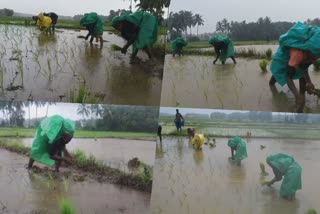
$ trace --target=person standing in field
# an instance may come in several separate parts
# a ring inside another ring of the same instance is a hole
[[[85,40],[88,40],[91,35],[90,41],[90,45],[91,43],[92,45],[94,38],[96,38],[96,42],[99,42],[100,40],[100,46],[102,49],[103,45],[103,38],[104,24],[103,20],[99,17],[97,13],[93,12],[92,13],[88,13],[84,14],[84,18],[83,16],[80,21],[80,25],[86,27],[86,28],[88,31],[88,33],[86,37],[85,36]]]
[[[278,154],[268,156],[266,159],[267,164],[272,168],[275,177],[270,181],[268,182],[263,183],[269,186],[270,186],[276,182],[281,181],[283,176],[284,178],[280,188],[280,196],[290,201],[294,200],[296,191],[301,189],[302,188],[301,175],[301,171],[302,171],[301,167],[294,159],[294,158],[288,155],[282,153],[278,153]]]
[[[123,47],[121,51],[124,54],[126,54],[129,47],[132,45],[133,49],[131,58],[132,62],[136,57],[139,50],[145,50],[149,58],[149,59],[153,59],[151,49],[153,44],[157,41],[158,33],[158,26],[157,22],[156,17],[148,13],[139,10],[131,14],[129,13],[124,13],[123,15],[114,17],[112,21],[112,25],[116,30],[120,32],[122,38],[124,38],[127,42]]]
[[[161,143],[162,141],[162,127],[163,126],[159,125],[158,126],[157,134],[160,140]]]
[[[237,162],[238,165],[240,165],[242,160],[246,158],[247,156],[246,144],[244,140],[243,140],[239,137],[235,137],[233,138],[228,140],[228,146],[230,147],[231,151],[231,157],[228,159],[232,159],[230,160]],[[236,153],[234,156],[234,151],[236,151]]]
[[[51,28],[52,32],[55,32],[55,27],[57,23],[58,19],[58,15],[56,13],[50,12],[48,13],[44,13],[43,12],[44,16],[50,17],[52,21],[51,26]]]
[[[226,64],[225,63],[228,58],[231,58],[235,64],[237,63],[234,57],[234,48],[232,40],[227,36],[225,35],[216,35],[218,36],[214,36],[209,39],[209,44],[210,44],[214,47],[216,54],[216,58],[213,62],[214,65],[220,57],[220,61],[221,59],[222,64]]]
[[[305,94],[306,90],[310,94],[315,94],[315,87],[312,82],[308,72],[308,68],[316,59],[320,57],[320,28],[315,26],[308,26],[298,21],[286,34],[280,36],[279,41],[279,47],[273,58],[270,68],[272,75],[271,79],[269,80],[269,84],[272,90],[274,90],[276,82],[282,86],[287,85],[295,97],[297,112],[302,114],[305,104]],[[299,80],[299,92],[295,85],[294,80]]]
[[[182,115],[180,114],[178,109],[176,109],[176,113],[174,122],[176,126],[177,130],[177,132],[181,132],[182,131],[182,127],[184,124],[184,119]]]
[[[61,166],[62,161],[71,162],[72,158],[70,154],[66,148],[66,145],[72,140],[75,129],[75,123],[58,115],[54,115],[54,116],[46,118],[40,122],[39,126],[38,126],[35,138],[33,142],[30,154],[30,158],[27,169],[31,169],[35,161],[49,166],[55,166],[55,171],[59,172],[60,164]]]

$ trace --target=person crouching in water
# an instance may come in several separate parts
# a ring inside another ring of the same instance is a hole
[[[35,161],[50,166],[55,166],[55,171],[59,172],[60,164],[61,166],[62,161],[71,162],[72,158],[69,152],[67,151],[66,146],[71,140],[73,136],[75,129],[75,123],[58,115],[53,116],[42,120],[37,129],[36,135],[34,140],[32,146],[30,154],[30,158],[27,169],[31,169]]]
[[[239,137],[235,137],[231,139],[229,139],[228,144],[231,150],[231,157],[228,159],[232,159],[230,160],[237,162],[238,167],[240,164],[241,166],[241,161],[247,157],[247,155],[246,144],[244,140],[243,140]],[[236,153],[234,156],[234,151],[236,151]]]

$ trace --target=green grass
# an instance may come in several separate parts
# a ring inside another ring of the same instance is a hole
[[[3,148],[13,152],[17,152],[16,153],[28,155],[30,151],[30,148],[26,147],[22,142],[18,140],[13,141],[9,143],[7,142],[9,141],[4,140],[0,140],[0,148]]]
[[[274,44],[278,44],[278,41],[269,41],[271,42],[263,41],[235,41],[233,42],[234,46],[239,46],[256,45],[263,45]],[[208,41],[200,41],[198,42],[188,42],[188,45],[183,49],[187,50],[192,49],[209,48],[213,46],[209,44]],[[171,43],[168,43],[167,46],[167,50],[171,52],[172,52],[171,45]]]
[[[186,129],[189,127],[194,127],[196,131],[204,134],[207,136],[218,137],[229,137],[237,135],[241,137],[246,137],[249,130],[253,137],[268,138],[279,138],[302,139],[320,139],[320,133],[318,130],[320,129],[320,125],[316,124],[298,124],[290,123],[260,122],[244,122],[228,121],[220,120],[198,119],[193,119],[187,118],[185,122],[185,126],[181,134],[177,132],[171,117],[171,121],[167,118],[160,118],[161,122],[165,122],[162,126],[162,131],[163,135],[178,136],[182,135],[183,136],[187,136]]]
[[[74,138],[110,138],[131,139],[154,139],[156,135],[155,133],[151,133],[131,132],[115,132],[109,131],[111,132],[101,131],[94,131],[80,130],[76,130]],[[37,129],[21,128],[0,128],[0,137],[34,137],[36,130]]]

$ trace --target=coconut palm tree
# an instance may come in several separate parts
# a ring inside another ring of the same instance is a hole
[[[201,15],[197,14],[195,14],[194,19],[195,22],[197,26],[197,35],[198,37],[198,32],[199,26],[203,26],[204,24],[204,20],[203,20]]]
[[[90,115],[90,113],[89,106],[86,104],[80,104],[77,109],[77,114],[81,115],[83,118],[84,119]]]

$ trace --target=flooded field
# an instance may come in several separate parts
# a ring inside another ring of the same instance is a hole
[[[110,167],[119,169],[123,171],[128,171],[128,161],[136,157],[141,161],[149,166],[153,166],[155,160],[154,153],[156,145],[155,141],[130,140],[122,139],[83,139],[75,138],[67,145],[67,149],[71,151],[75,151],[79,149],[83,151],[88,155],[92,155],[99,160],[101,160]],[[21,140],[26,146],[30,147],[32,146],[33,138],[21,138]]]
[[[93,181],[76,182],[66,179],[65,182],[52,181],[28,171],[24,168],[28,158],[0,149],[0,203],[0,212],[5,214],[9,213],[24,214],[53,214],[58,213],[58,201],[63,197],[70,199],[76,208],[76,213],[93,213],[97,214],[114,213],[148,213],[150,201],[150,194],[115,185]]]
[[[277,51],[278,45],[240,45],[238,46],[234,46],[236,52],[239,51],[246,51],[254,49],[257,53],[264,54],[266,50],[271,49],[273,54]],[[198,49],[204,51],[209,51],[209,50],[214,52],[214,48],[212,47],[208,48],[204,48]]]
[[[319,211],[320,207],[318,200],[318,188],[315,188],[320,178],[320,174],[317,170],[320,159],[320,145],[318,141],[305,140],[273,139],[250,139],[247,144],[248,158],[243,161],[240,167],[231,163],[228,159],[231,155],[230,149],[227,145],[227,138],[216,138],[217,143],[216,147],[212,149],[205,145],[202,151],[195,151],[187,139],[183,137],[179,138],[172,138],[168,137],[163,139],[163,144],[157,143],[156,161],[154,169],[153,189],[151,201],[151,209],[153,214],[168,213],[197,213],[210,214],[215,213],[260,214],[281,213],[300,214],[305,213],[308,209],[313,208]],[[288,202],[280,197],[279,193],[281,182],[276,183],[271,187],[263,186],[259,185],[261,181],[259,163],[264,162],[266,166],[266,170],[270,175],[265,179],[270,181],[273,177],[272,169],[265,162],[267,155],[280,152],[292,155],[302,168],[302,190],[297,191],[295,202]],[[267,147],[261,150],[260,145]]]
[[[0,100],[14,100],[23,101],[27,100],[42,101],[99,103],[105,103],[135,105],[159,105],[162,81],[163,67],[163,59],[156,59],[155,62],[148,61],[145,52],[139,52],[138,56],[140,60],[132,65],[129,58],[132,49],[128,49],[128,54],[124,55],[117,51],[113,51],[111,47],[112,43],[119,46],[126,44],[123,39],[112,33],[104,32],[103,38],[105,42],[102,49],[94,42],[92,47],[88,41],[76,37],[86,35],[87,31],[63,30],[58,30],[54,35],[48,35],[42,34],[35,28],[5,25],[0,25],[0,85],[1,89]]]
[[[245,110],[285,112],[291,112],[295,111],[295,100],[293,95],[287,86],[282,87],[277,84],[277,91],[271,91],[268,83],[271,76],[271,72],[262,73],[259,64],[260,60],[253,60],[242,58],[237,58],[238,64],[234,65],[229,58],[226,65],[219,63],[215,65],[212,64],[214,57],[198,56],[186,56],[173,58],[171,55],[166,55],[165,66],[163,80],[163,88],[161,96],[161,106],[176,106],[188,108],[211,108],[222,109]],[[309,113],[320,113],[320,108],[317,97],[313,95],[306,95],[306,106],[304,112]],[[320,72],[313,71],[313,66],[310,66],[309,71],[311,77],[316,88],[320,88]],[[298,81],[296,85],[298,88]]]

